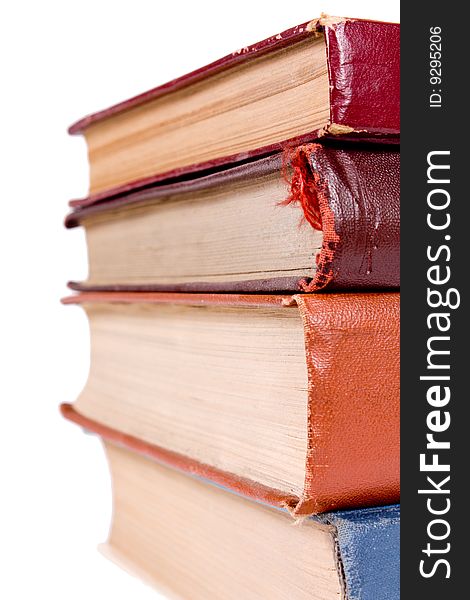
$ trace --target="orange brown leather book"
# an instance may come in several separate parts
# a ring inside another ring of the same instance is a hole
[[[111,441],[192,474],[209,479],[234,491],[270,504],[287,508],[297,516],[345,508],[391,504],[399,501],[399,293],[387,293],[294,295],[296,296],[95,292],[76,295],[65,299],[65,304],[82,304],[88,310],[98,312],[94,319],[113,311],[113,318],[133,319],[132,312],[142,305],[148,318],[165,307],[197,307],[199,319],[202,310],[239,310],[241,319],[257,311],[296,311],[302,323],[307,372],[306,397],[307,406],[305,473],[303,488],[300,493],[292,493],[224,469],[215,461],[210,464],[160,443],[134,435],[135,424],[125,431],[97,419],[78,406],[62,405],[62,412],[65,417]],[[171,352],[177,352],[181,337],[175,333]],[[178,437],[178,424],[175,417],[174,434]],[[130,369],[134,359],[129,351]],[[160,400],[156,395],[154,401],[157,406]],[[214,323],[213,314],[207,323]]]

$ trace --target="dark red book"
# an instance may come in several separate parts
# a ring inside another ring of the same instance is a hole
[[[206,66],[112,107],[86,117],[72,126],[69,132],[85,134],[88,145],[91,177],[90,194],[93,199],[116,195],[165,180],[185,177],[192,172],[207,173],[257,157],[267,156],[284,148],[320,138],[361,139],[397,143],[399,135],[400,55],[400,25],[344,18],[323,17],[295,27],[253,45],[245,47]]]
[[[394,147],[359,148],[356,144],[342,149],[321,144],[299,146],[289,154],[278,154],[205,176],[161,185],[101,201],[83,202],[65,219],[68,227],[83,225],[87,235],[89,266],[88,281],[70,284],[74,289],[87,290],[262,292],[318,291],[325,289],[389,289],[399,287],[400,156]]]

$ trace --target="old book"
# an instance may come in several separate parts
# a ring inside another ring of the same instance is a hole
[[[399,284],[400,208],[400,156],[397,150],[378,150],[354,147],[340,148],[311,143],[297,148],[286,155],[279,154],[203,177],[195,177],[183,182],[169,183],[99,202],[84,202],[68,215],[66,223],[69,227],[84,225],[87,235],[89,274],[88,281],[71,284],[74,289],[113,290],[251,292],[277,292],[316,291],[323,289],[397,288]]]
[[[90,166],[90,193],[95,197],[119,193],[129,187],[142,186],[170,176],[179,176],[193,169],[213,169],[222,164],[233,164],[253,156],[264,156],[278,150],[286,140],[294,142],[321,137],[397,141],[399,133],[399,25],[344,18],[324,17],[293,28],[254,45],[243,48],[211,64],[117,105],[82,119],[70,128],[70,133],[84,133],[88,147]]]
[[[254,502],[168,468],[124,448],[105,443],[112,478],[114,503],[113,520],[107,544],[103,548],[105,555],[169,596],[193,599],[222,598],[226,600],[284,599],[307,600],[399,600],[399,506],[327,513],[317,517],[304,519],[295,526],[287,513]]]
[[[91,368],[87,384],[73,407],[66,405],[62,409],[65,416],[111,440],[122,442],[166,463],[210,479],[233,490],[302,515],[337,509],[393,503],[399,500],[399,295],[394,293],[275,296],[258,296],[92,292],[65,299],[66,303],[80,303],[89,317],[91,333]]]

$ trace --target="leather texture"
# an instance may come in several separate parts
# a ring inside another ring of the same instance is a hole
[[[399,474],[400,413],[399,396],[400,369],[399,330],[399,295],[392,293],[364,294],[300,295],[295,297],[304,324],[309,396],[308,448],[304,494],[296,510],[300,514],[316,513],[348,507],[372,506],[398,502],[400,493]]]
[[[318,291],[325,288],[337,290],[350,289],[399,288],[400,282],[400,156],[399,151],[360,149],[356,146],[347,148],[330,147],[318,144],[299,147],[291,158],[293,173],[289,201],[300,202],[306,218],[314,227],[323,231],[323,243],[321,252],[317,257],[317,270],[313,280],[303,282],[302,287],[305,292]]]
[[[344,576],[344,590],[346,600],[400,600],[400,509],[399,504],[380,508],[371,508],[352,511],[341,511],[323,515],[319,519],[326,524],[334,526],[336,530],[335,536],[340,570]]]
[[[395,144],[399,142],[400,74],[399,24],[354,19],[322,17],[300,25],[232,53],[208,65],[109,108],[87,116],[69,127],[70,134],[81,134],[91,125],[137,107],[145,103],[182,88],[199,82],[211,76],[240,64],[300,42],[309,36],[324,34],[330,82],[330,120],[324,127],[284,141],[237,154],[221,157],[147,177],[92,194],[87,198],[70,201],[72,207],[100,201],[108,197],[117,197],[134,190],[147,188],[170,180],[179,180],[198,173],[206,174],[256,158],[261,158],[293,146],[328,138],[347,140],[367,140],[385,144]]]
[[[325,27],[330,83],[330,132],[337,125],[350,127],[357,131],[381,135],[399,135],[400,129],[400,24],[353,20],[348,20]]]
[[[320,513],[330,510],[389,504],[399,500],[399,295],[394,293],[372,294],[332,294],[280,296],[197,294],[117,293],[82,293],[65,299],[64,303],[180,303],[194,305],[261,306],[276,305],[285,310],[298,308],[303,323],[308,374],[308,445],[304,491],[301,498],[287,497],[278,490],[273,490],[220,471],[212,467],[147,444],[86,419],[67,405],[62,409],[65,416],[98,433],[105,438],[149,455],[165,463],[210,479],[237,492],[287,509],[297,516]]]

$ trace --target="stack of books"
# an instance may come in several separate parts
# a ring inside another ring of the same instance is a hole
[[[192,599],[304,599],[390,600],[399,598],[399,25],[325,16],[242,49],[203,68],[78,122],[70,130],[84,135],[88,143],[91,179],[89,197],[73,201],[65,225],[85,227],[89,257],[89,279],[68,284],[76,293],[63,302],[84,307],[91,329],[91,367],[87,384],[75,404],[62,404],[63,416],[102,437],[113,480],[114,510],[107,551],[111,557],[171,596]]]

